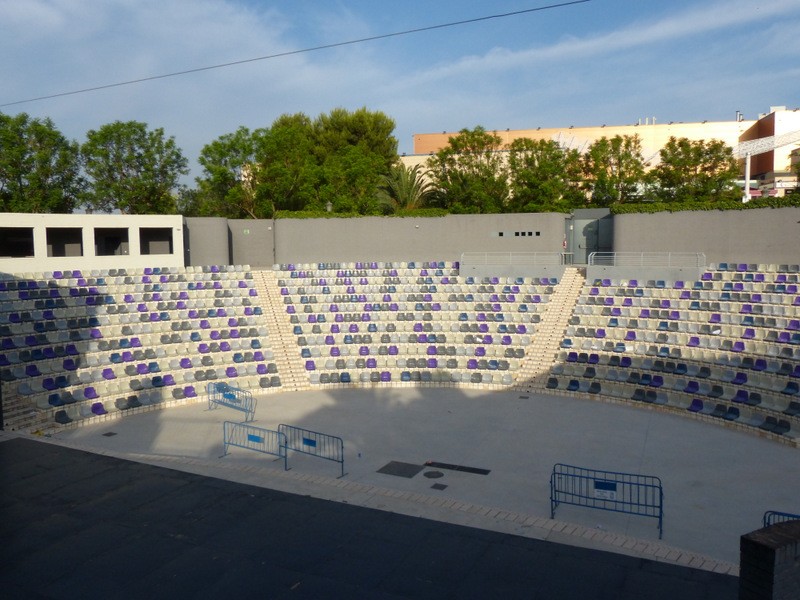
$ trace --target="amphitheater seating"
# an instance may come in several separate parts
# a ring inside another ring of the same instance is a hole
[[[278,285],[286,313],[296,337],[299,357],[312,385],[348,382],[398,382],[416,385],[458,383],[508,385],[514,378],[505,376],[517,370],[557,281],[552,278],[486,278],[479,281],[459,276],[458,265],[433,261],[421,263],[325,263],[313,265],[280,265]],[[505,373],[496,378],[494,371]]]
[[[32,274],[0,280],[0,359],[6,415],[21,401],[33,406],[59,424],[169,400],[195,397],[196,366],[217,367],[212,376],[236,377],[239,387],[259,387],[259,375],[276,371],[251,272],[242,266],[215,267],[196,268],[148,268],[137,271],[121,269],[82,273],[78,271]],[[198,356],[204,346],[209,348],[208,362]],[[75,410],[61,407],[74,404]],[[207,370],[202,377],[212,377]]]
[[[549,377],[547,388],[562,389],[578,378],[600,381],[604,395],[645,403],[652,388],[664,391],[660,401],[670,408],[687,410],[732,422],[743,423],[777,435],[795,436],[800,426],[790,399],[800,393],[800,340],[796,336],[799,299],[796,273],[764,266],[740,264],[730,269],[726,263],[706,271],[698,281],[618,281],[603,279],[586,283],[564,336],[572,343],[562,351]],[[596,368],[589,373],[583,364],[590,353],[598,357]],[[777,419],[784,416],[788,417],[778,428]]]
[[[800,429],[800,302],[798,272],[793,266],[722,263],[709,268],[697,281],[599,279],[585,283],[566,328],[554,342],[561,346],[551,369],[538,381],[529,381],[525,367],[559,281],[553,278],[473,278],[460,275],[458,263],[433,261],[417,263],[328,263],[276,266],[268,303],[258,295],[250,269],[241,267],[53,272],[0,279],[0,373],[7,416],[26,427],[38,423],[63,424],[195,398],[210,380],[234,380],[237,387],[266,393],[285,389],[277,363],[286,360],[293,387],[390,386],[463,386],[489,388],[538,385],[555,394],[569,393],[649,405],[791,441]],[[281,347],[267,329],[268,321],[286,329]]]

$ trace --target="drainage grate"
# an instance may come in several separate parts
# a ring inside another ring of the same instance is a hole
[[[102,436],[107,437],[111,437],[117,435],[117,433],[115,432],[105,432],[107,433],[103,433]]]
[[[437,479],[442,477],[445,475],[440,471],[427,471],[423,474],[425,478],[433,479]]]
[[[441,491],[442,490],[446,489],[448,486],[444,484],[438,483],[436,483],[431,486],[432,490],[433,489]]]
[[[457,471],[482,475],[488,475],[491,470],[485,469],[465,466],[429,461],[424,466]]]
[[[527,396],[519,396],[519,399],[523,400],[527,400],[531,397]]]
[[[391,461],[378,470],[378,473],[390,475],[407,478],[412,478],[417,474],[424,469],[424,466],[420,465],[395,461]]]

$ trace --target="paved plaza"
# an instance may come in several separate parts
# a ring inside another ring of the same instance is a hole
[[[14,518],[4,520],[7,560],[3,580],[20,591],[61,598],[102,596],[115,586],[130,598],[153,590],[156,596],[187,590],[199,597],[263,585],[264,597],[531,597],[638,598],[735,598],[739,536],[760,527],[764,510],[796,512],[800,489],[796,449],[706,423],[631,406],[528,393],[429,388],[378,388],[371,390],[338,389],[262,396],[252,425],[268,429],[287,424],[342,437],[345,447],[344,478],[337,463],[290,452],[286,472],[282,461],[236,447],[223,457],[222,422],[242,420],[243,414],[225,407],[210,411],[206,402],[185,403],[66,430],[49,439],[3,434],[0,452],[5,509]],[[549,478],[554,463],[659,476],[664,488],[664,535],[659,541],[656,519],[562,505],[550,519]],[[77,554],[80,565],[61,559]],[[156,582],[172,572],[174,581]],[[202,574],[182,581],[196,569]]]

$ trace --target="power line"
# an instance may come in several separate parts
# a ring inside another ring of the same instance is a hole
[[[479,22],[560,8],[592,1],[590,0],[574,0],[565,2],[527,9],[423,27],[351,40],[284,52],[258,57],[190,69],[86,88],[36,97],[0,104],[0,108],[15,105],[67,96],[87,93],[96,91],[196,73],[250,63],[340,47],[441,29],[465,25]]]

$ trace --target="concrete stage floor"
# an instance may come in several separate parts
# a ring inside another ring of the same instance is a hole
[[[289,471],[271,457],[235,448],[222,458],[222,421],[242,421],[243,414],[224,407],[210,412],[205,402],[173,406],[63,431],[50,439],[2,434],[0,449],[4,545],[0,582],[23,597],[163,597],[184,591],[196,597],[251,592],[267,597],[314,597],[735,598],[737,587],[739,536],[760,527],[764,510],[796,512],[800,489],[796,449],[713,425],[633,407],[545,395],[430,388],[381,388],[373,390],[332,390],[261,396],[254,426],[272,429],[283,423],[341,436],[345,444],[345,477],[339,478],[339,464],[290,452]],[[554,463],[659,476],[664,483],[664,538],[659,541],[656,519],[561,505],[550,519],[549,476]],[[428,460],[488,470],[486,474],[423,466]],[[406,463],[411,478],[378,472],[391,462]]]

